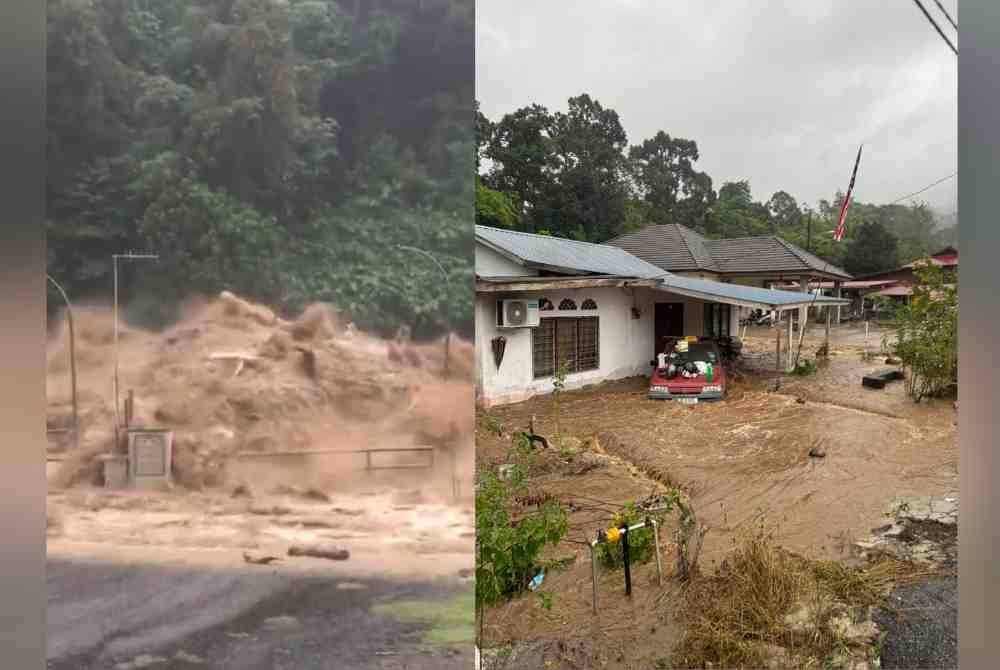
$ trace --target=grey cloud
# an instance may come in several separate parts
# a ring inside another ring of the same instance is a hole
[[[855,194],[866,202],[885,202],[918,189],[957,170],[957,60],[912,2],[906,0],[868,1],[807,0],[798,2],[605,0],[521,2],[477,0],[477,96],[490,119],[532,102],[560,110],[568,97],[585,91],[619,112],[631,142],[636,143],[660,130],[698,141],[702,166],[717,181],[748,178],[758,199],[782,189],[811,204],[846,187],[857,145],[866,145]],[[955,210],[957,188],[952,180],[921,195],[943,213]],[[955,17],[955,0],[943,3]]]

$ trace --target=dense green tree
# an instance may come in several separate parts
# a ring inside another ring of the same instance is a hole
[[[480,220],[508,221],[512,218],[486,213],[503,211],[495,192],[508,196],[519,216],[514,226],[523,230],[597,242],[656,223],[679,223],[712,238],[777,235],[841,268],[860,247],[851,245],[864,221],[877,222],[898,239],[897,261],[904,264],[955,241],[955,225],[940,223],[926,205],[852,203],[847,219],[845,239],[837,243],[832,237],[844,195],[838,191],[831,200],[821,199],[815,208],[797,201],[789,192],[778,190],[765,203],[754,200],[748,180],[724,183],[716,194],[711,176],[694,168],[700,156],[695,141],[673,137],[663,130],[630,147],[617,114],[585,94],[569,100],[568,111],[551,113],[540,105],[529,105],[504,116],[495,124],[477,111],[478,158],[486,159],[477,166],[484,188],[477,199]]]
[[[878,221],[869,221],[861,224],[854,231],[852,238],[847,246],[845,258],[845,270],[854,275],[865,275],[891,269],[897,266],[897,238],[891,233]]]
[[[778,191],[772,195],[766,205],[770,217],[772,234],[782,229],[787,229],[800,224],[803,214],[795,198],[784,191]]]
[[[628,149],[638,193],[648,205],[650,223],[679,223],[690,227],[699,225],[714,196],[711,192],[711,180],[706,173],[695,171],[694,165],[699,156],[696,142],[680,138],[673,138],[661,130],[654,137]]]
[[[480,225],[512,229],[516,228],[518,221],[518,214],[514,204],[506,194],[489,188],[482,184],[478,184],[476,194],[476,223]]]
[[[326,269],[367,273],[372,258],[350,255],[333,234],[350,234],[374,244],[397,239],[422,244],[459,275],[470,274],[476,133],[469,121],[473,107],[473,0],[363,0],[195,0],[53,0],[48,4],[47,77],[49,271],[77,298],[109,292],[111,254],[130,248],[153,248],[162,256],[141,287],[125,276],[122,289],[127,301],[146,291],[167,299],[226,287],[285,311],[322,296],[335,296],[361,313],[378,313],[391,331],[401,319],[415,318],[425,333],[445,326],[444,317],[470,320],[471,302],[461,299],[444,300],[441,280],[412,280],[415,265],[434,265],[424,258],[393,264],[388,281],[407,290],[376,292],[350,280],[334,291],[321,283],[341,279]]]

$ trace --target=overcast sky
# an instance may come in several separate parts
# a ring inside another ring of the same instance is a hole
[[[912,0],[535,0],[477,0],[477,98],[490,120],[533,102],[564,111],[567,98],[585,92],[618,112],[632,145],[662,131],[696,141],[701,155],[697,166],[711,175],[716,189],[727,180],[749,179],[755,199],[765,200],[777,190],[786,190],[799,200],[813,204],[846,188],[859,143],[865,144],[854,195],[860,201],[878,203],[892,201],[957,171],[957,59]],[[945,215],[957,210],[957,177],[918,195]],[[932,0],[922,1],[956,46],[955,32]],[[957,22],[957,0],[940,1]]]

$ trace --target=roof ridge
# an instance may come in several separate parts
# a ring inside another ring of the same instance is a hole
[[[680,238],[687,252],[690,257],[694,267],[700,268],[701,264],[692,250],[684,231],[690,230],[680,224],[674,223],[666,225],[673,225],[677,231]]]
[[[770,235],[776,240],[802,261],[808,265],[813,265],[808,256],[812,256],[812,258],[823,261],[824,265],[826,269],[820,271],[827,271],[831,269],[845,276],[851,277],[851,275],[841,268],[799,247],[777,235]]]

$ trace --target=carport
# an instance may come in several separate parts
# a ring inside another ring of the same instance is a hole
[[[849,299],[816,295],[807,293],[787,291],[740,285],[669,274],[665,277],[628,283],[706,301],[712,301],[748,309],[761,309],[778,313],[801,309],[804,313],[808,314],[808,307],[822,307],[829,308],[849,304]],[[782,348],[780,330],[777,331],[776,346],[778,365],[781,365],[781,351],[786,351],[785,368],[789,369],[795,359],[792,355],[797,345],[793,331],[793,319],[787,318],[787,342]],[[824,345],[829,352],[832,310],[826,309]],[[800,324],[800,342],[808,322]]]

